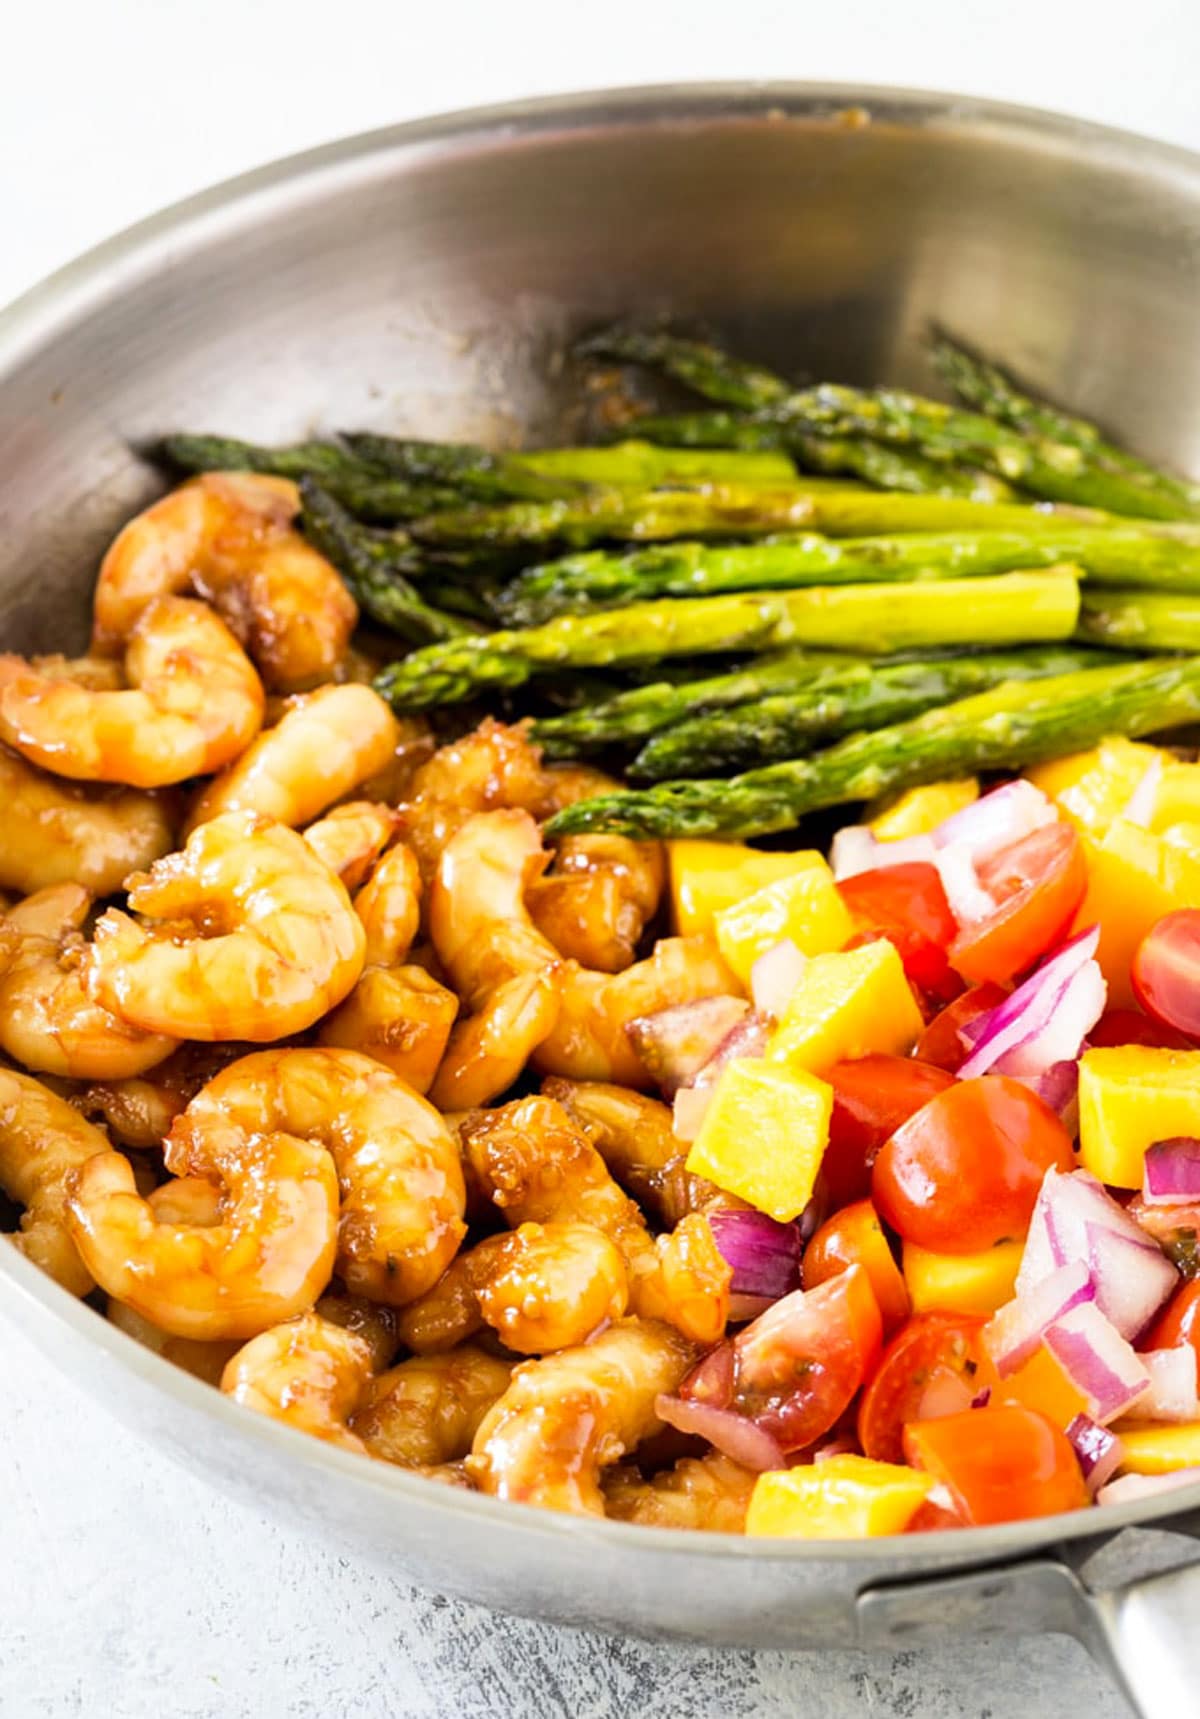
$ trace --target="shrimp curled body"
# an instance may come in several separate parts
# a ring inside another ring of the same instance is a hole
[[[345,1449],[364,1455],[367,1447],[346,1425],[373,1367],[371,1347],[364,1337],[311,1311],[258,1334],[230,1359],[221,1377],[221,1389],[236,1402]]]
[[[15,1246],[73,1294],[85,1295],[93,1288],[93,1278],[72,1241],[67,1214],[68,1184],[72,1173],[109,1149],[106,1135],[85,1120],[67,1101],[30,1076],[0,1068],[0,1186],[9,1197],[25,1208]]]
[[[74,883],[101,897],[118,891],[128,875],[169,853],[174,839],[172,798],[169,794],[69,782],[38,770],[9,749],[0,745],[0,800],[4,807],[0,825],[0,887],[28,894],[57,884]]]

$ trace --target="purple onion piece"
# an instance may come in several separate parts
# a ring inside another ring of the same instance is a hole
[[[758,1211],[717,1209],[707,1212],[708,1221],[719,1251],[733,1270],[731,1291],[738,1295],[777,1299],[798,1287],[801,1246],[800,1228],[796,1222],[781,1223]]]
[[[1200,1137],[1177,1136],[1150,1144],[1145,1156],[1143,1195],[1148,1204],[1164,1205],[1193,1203],[1200,1199]]]

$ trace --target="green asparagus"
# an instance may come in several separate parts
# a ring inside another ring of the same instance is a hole
[[[1087,592],[1087,601],[1081,605],[1078,633],[1080,638],[1118,648],[1141,651],[1200,651],[1200,596],[1177,592],[1107,589]]]
[[[826,669],[797,691],[694,717],[652,738],[631,763],[628,774],[636,780],[656,781],[800,756],[812,749],[813,743],[891,724],[1003,682],[1041,679],[1096,665],[1108,659],[1106,653],[1078,648],[1048,646],[1030,650],[987,653],[938,660],[877,665],[862,663]]]
[[[180,434],[166,438],[161,451],[175,465],[189,472],[246,470],[298,480],[309,476],[328,493],[361,517],[382,521],[401,521],[461,503],[459,491],[440,485],[399,480],[367,464],[362,458],[335,442],[313,441],[286,446],[268,447],[224,437]]]
[[[647,789],[616,792],[575,803],[549,820],[549,836],[602,831],[641,837],[719,836],[743,838],[792,828],[803,815],[823,807],[866,799],[946,777],[988,769],[1015,770],[1058,755],[1088,748],[1109,733],[1136,737],[1200,719],[1200,656],[1099,667],[1041,681],[1000,686],[888,728],[852,736],[809,758],[774,764],[732,778],[668,782]]]
[[[463,499],[552,499],[588,486],[651,488],[658,484],[734,482],[790,484],[795,482],[794,464],[785,454],[772,452],[718,451],[709,455],[691,448],[671,448],[640,440],[627,440],[600,447],[566,447],[496,454],[477,446],[400,440],[379,435],[347,434],[344,442],[368,464],[413,481],[432,483],[461,492]]]
[[[642,331],[617,327],[602,331],[578,343],[575,351],[581,356],[640,364],[659,369],[712,401],[739,409],[753,411],[774,406],[785,400],[792,391],[791,384],[771,370],[737,359],[713,345],[677,337],[663,331]]]
[[[561,617],[535,629],[500,631],[485,638],[454,640],[427,648],[381,671],[375,686],[400,711],[462,701],[487,687],[517,687],[536,675],[567,667],[595,667],[652,662],[667,657],[767,649],[792,644],[877,654],[955,646],[1012,645],[1069,638],[1078,612],[1078,586],[1071,570],[1054,568],[1042,572],[913,585],[849,585],[788,592],[755,592],[638,604],[579,617]]]

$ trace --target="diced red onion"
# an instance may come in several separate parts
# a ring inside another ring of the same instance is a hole
[[[655,1403],[655,1412],[662,1421],[680,1431],[705,1439],[719,1451],[754,1472],[786,1467],[786,1459],[775,1439],[752,1420],[732,1410],[720,1408],[698,1401],[660,1394]]]
[[[1147,1203],[1155,1205],[1192,1204],[1200,1199],[1200,1138],[1180,1136],[1153,1143],[1147,1150],[1144,1163],[1143,1197]]]
[[[1150,1390],[1138,1403],[1138,1417],[1158,1421],[1188,1422],[1200,1419],[1200,1403],[1197,1399],[1197,1353],[1189,1342],[1176,1347],[1142,1353],[1140,1358],[1150,1376]]]
[[[784,939],[762,955],[753,964],[750,976],[750,988],[754,1006],[760,1015],[777,1022],[782,1018],[803,974],[807,959],[792,940]]]
[[[1190,1466],[1165,1474],[1152,1476],[1133,1473],[1124,1475],[1102,1487],[1096,1496],[1096,1502],[1101,1505],[1126,1503],[1180,1487],[1200,1482],[1200,1467]]]
[[[1066,1434],[1073,1447],[1090,1494],[1094,1497],[1113,1475],[1123,1459],[1124,1453],[1119,1437],[1086,1415],[1080,1414],[1075,1416],[1066,1429]]]
[[[1040,1074],[1020,1077],[1060,1118],[1068,1132],[1074,1137],[1078,1130],[1078,1101],[1079,1063],[1077,1059],[1065,1059],[1052,1064]]]
[[[684,1144],[691,1144],[698,1136],[714,1092],[712,1086],[685,1086],[676,1092],[673,1102],[673,1133]]]
[[[867,825],[851,825],[839,829],[834,836],[830,850],[830,863],[836,880],[841,881],[868,871],[921,861],[933,862],[935,858],[935,843],[930,835],[921,835],[882,842]]]
[[[957,1072],[960,1078],[971,1078],[994,1070],[1018,1076],[1039,1074],[1056,1062],[1075,1058],[1086,1035],[1103,1010],[1106,993],[1104,978],[1094,960],[1100,932],[1095,926],[1074,938],[993,1009],[965,1023],[960,1031],[975,1048]]]
[[[693,1141],[698,1134],[721,1071],[729,1061],[740,1058],[753,1059],[761,1057],[766,1047],[768,1032],[767,1024],[753,1012],[744,1015],[719,1044],[713,1054],[688,1085],[680,1088],[675,1094],[673,1127],[676,1137],[687,1144]]]
[[[749,1006],[743,999],[722,996],[704,998],[681,1004],[630,1021],[625,1030],[636,1054],[667,1097],[672,1097],[679,1087],[688,1084],[707,1064],[731,1032],[748,1014]]]
[[[1173,1291],[1179,1279],[1175,1268],[1154,1241],[1139,1230],[1138,1236],[1115,1230],[1105,1221],[1086,1223],[1087,1257],[1099,1307],[1124,1336],[1134,1340],[1140,1334]]]
[[[1020,1368],[1039,1347],[1049,1327],[1073,1309],[1096,1298],[1087,1264],[1078,1260],[1059,1267],[1023,1294],[1010,1301],[995,1313],[983,1330],[982,1341],[1002,1377],[1006,1377]]]
[[[998,787],[949,817],[932,833],[939,848],[962,842],[977,865],[1043,825],[1057,821],[1057,810],[1045,794],[1026,779],[1017,779]]]
[[[774,1300],[798,1288],[801,1241],[799,1224],[778,1222],[760,1211],[715,1209],[707,1213],[708,1222],[718,1249],[733,1271],[731,1290],[735,1293]]]
[[[1087,1414],[1103,1425],[1131,1408],[1149,1390],[1150,1376],[1131,1346],[1094,1303],[1086,1303],[1071,1310],[1045,1332],[1044,1343],[1088,1402]]]
[[[969,1406],[973,1409],[984,1408],[989,1405],[992,1393],[990,1386],[985,1386],[972,1398]]]
[[[951,911],[960,926],[965,928],[986,918],[995,911],[996,902],[979,881],[970,849],[965,843],[956,842],[937,850],[935,861]]]
[[[1154,815],[1159,787],[1163,770],[1162,754],[1156,751],[1122,813],[1123,820],[1148,828]]]

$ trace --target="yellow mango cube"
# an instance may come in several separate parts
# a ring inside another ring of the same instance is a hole
[[[1135,1001],[1130,980],[1130,965],[1139,944],[1161,917],[1179,908],[1200,907],[1200,858],[1187,849],[1166,842],[1162,836],[1117,817],[1103,836],[1082,835],[1089,879],[1087,893],[1076,920],[1076,930],[1098,924],[1100,931],[1097,959],[1108,985],[1108,1003],[1115,1007],[1132,1007]]]
[[[902,1248],[902,1270],[915,1314],[938,1311],[977,1315],[990,1315],[1014,1297],[1016,1280],[1024,1250],[1024,1241],[1007,1241],[979,1252],[964,1254],[946,1254],[933,1252],[906,1241]]]
[[[1200,861],[1200,821],[1182,821],[1167,825],[1157,832],[1168,846],[1179,848]]]
[[[811,1076],[767,1065],[760,1059],[734,1059],[722,1071],[697,1136],[686,1158],[687,1171],[705,1178],[783,1223],[798,1217],[808,1204],[828,1141],[833,1094],[828,1084]]]
[[[879,841],[897,840],[930,833],[949,817],[973,803],[979,796],[978,778],[971,778],[927,784],[906,790],[893,800],[868,811],[867,823]]]
[[[826,865],[822,856],[813,849],[787,853],[760,851],[742,844],[712,840],[680,839],[667,842],[668,865],[674,929],[684,936],[711,931],[715,915],[767,886],[805,870]]]
[[[1121,1472],[1151,1475],[1165,1474],[1184,1467],[1200,1466],[1200,1422],[1178,1423],[1139,1422],[1133,1419],[1114,1424],[1113,1429],[1120,1439],[1123,1449]]]
[[[1028,772],[1030,780],[1057,803],[1063,815],[1082,829],[1102,836],[1114,819],[1121,816],[1151,763],[1159,754],[1159,748],[1112,736],[1092,751],[1042,765]]]
[[[762,1473],[756,1481],[749,1505],[745,1531],[748,1535],[811,1539],[850,1539],[876,1537],[903,1532],[934,1486],[933,1477],[907,1467],[848,1454],[833,1456],[817,1464]]]
[[[1166,756],[1157,787],[1154,808],[1150,823],[1152,830],[1163,831],[1175,824],[1200,822],[1200,763],[1189,763]]]
[[[808,962],[766,1050],[766,1061],[822,1076],[835,1062],[872,1053],[902,1055],[911,1050],[923,1029],[923,1019],[894,945],[879,939],[853,950],[819,955]]]
[[[786,938],[808,957],[841,949],[854,933],[854,921],[835,885],[833,873],[819,854],[815,862],[755,891],[714,915],[716,938],[723,958],[747,989],[755,960]]]
[[[1142,1186],[1145,1152],[1152,1143],[1179,1136],[1200,1136],[1200,1051],[1183,1051],[1141,1046],[1089,1049],[1081,1059],[1079,1085],[1080,1162],[1084,1167],[1110,1186],[1136,1190]]]

